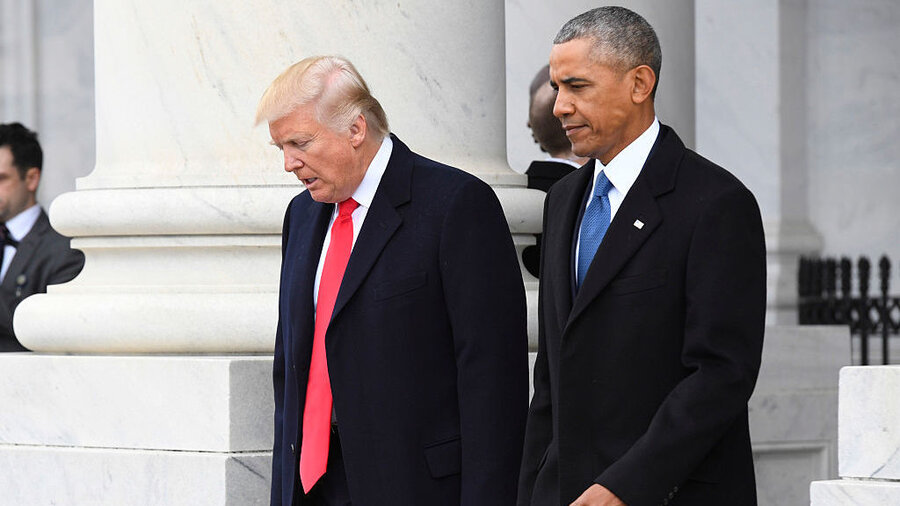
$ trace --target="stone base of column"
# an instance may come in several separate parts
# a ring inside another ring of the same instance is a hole
[[[269,497],[273,409],[270,356],[71,356],[16,353],[0,355],[0,446],[0,505],[39,504],[266,504]]]
[[[0,445],[0,505],[169,505],[183,504],[200,505],[268,505],[271,469],[271,452],[230,453],[99,449]]]
[[[837,478],[837,461],[838,431],[836,414],[838,410],[838,376],[840,369],[850,363],[850,345],[847,328],[840,326],[768,326],[765,330],[762,363],[755,391],[749,402],[749,418],[759,505],[809,505],[809,481]]]
[[[811,506],[880,506],[900,504],[900,481],[874,481],[850,479],[813,482],[810,487]]]
[[[840,374],[839,425],[839,473],[841,480],[814,482],[810,486],[811,506],[861,505],[859,506],[900,504],[900,395],[900,366],[845,367]]]

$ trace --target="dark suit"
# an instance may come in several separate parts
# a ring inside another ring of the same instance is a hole
[[[765,311],[765,244],[759,211],[753,195],[730,173],[686,149],[672,129],[663,125],[650,156],[617,212],[577,293],[574,289],[574,242],[593,173],[593,161],[554,185],[545,203],[540,310],[539,349],[534,374],[535,391],[529,413],[519,495],[519,505],[567,505],[595,482],[608,488],[629,506],[669,504],[731,506],[757,504],[746,405],[753,390],[760,363]]]
[[[350,496],[357,505],[501,505],[514,503],[527,407],[527,356],[524,289],[507,223],[491,187],[473,176],[418,156],[394,137],[393,152],[349,259],[326,336],[326,355]],[[313,336],[313,282],[333,205],[314,202],[306,191],[291,201],[284,222],[281,286],[274,366],[275,400],[275,439],[273,461],[272,504],[305,504],[302,492],[297,492],[300,432]]]
[[[545,160],[541,161],[533,161],[526,171],[528,188],[536,189],[547,192],[552,185],[566,175],[574,171],[576,167],[567,163],[551,160]],[[541,239],[541,234],[536,234],[536,244],[527,247],[523,250],[522,257],[523,265],[530,274],[539,278],[539,270]]]
[[[33,294],[46,292],[47,285],[63,283],[72,280],[82,269],[84,262],[84,256],[82,252],[70,248],[70,239],[61,235],[51,228],[47,215],[41,210],[40,215],[30,231],[21,240],[12,261],[0,286],[0,351],[25,351],[24,347],[17,341],[13,333],[12,322],[14,312],[19,303],[25,298]]]

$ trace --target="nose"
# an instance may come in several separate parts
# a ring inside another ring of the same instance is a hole
[[[283,149],[284,161],[284,169],[288,172],[293,172],[300,169],[305,165],[300,156],[300,151],[289,146],[285,146]]]
[[[562,118],[573,113],[574,109],[573,105],[566,92],[560,89],[554,102],[553,113],[557,118]]]

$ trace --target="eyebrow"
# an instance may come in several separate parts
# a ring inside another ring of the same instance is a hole
[[[569,85],[579,83],[585,83],[589,82],[589,80],[585,78],[575,77],[571,77],[564,79],[561,81],[563,84],[567,84]]]
[[[574,77],[570,77],[559,81],[563,84],[569,85],[583,83],[587,83],[591,82],[586,78]],[[559,84],[551,79],[550,84],[553,89],[558,91]]]

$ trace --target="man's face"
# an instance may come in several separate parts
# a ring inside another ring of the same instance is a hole
[[[17,168],[14,164],[13,154],[9,146],[1,146],[0,151],[0,222],[5,222],[35,204],[35,194],[41,172],[36,168],[27,169],[25,180],[21,177]]]
[[[350,198],[362,180],[366,167],[362,166],[359,153],[355,147],[354,136],[358,135],[353,126],[342,132],[335,132],[316,120],[314,104],[308,104],[297,108],[287,115],[268,124],[273,144],[283,151],[285,171],[292,172],[306,187],[313,199],[318,202],[337,203]]]
[[[624,72],[598,62],[591,56],[591,39],[580,38],[552,46],[550,57],[551,81],[558,90],[553,112],[561,121],[572,146],[572,150],[576,155],[596,158],[606,164],[633,140],[627,137],[633,127],[632,82],[629,78],[631,71]]]

